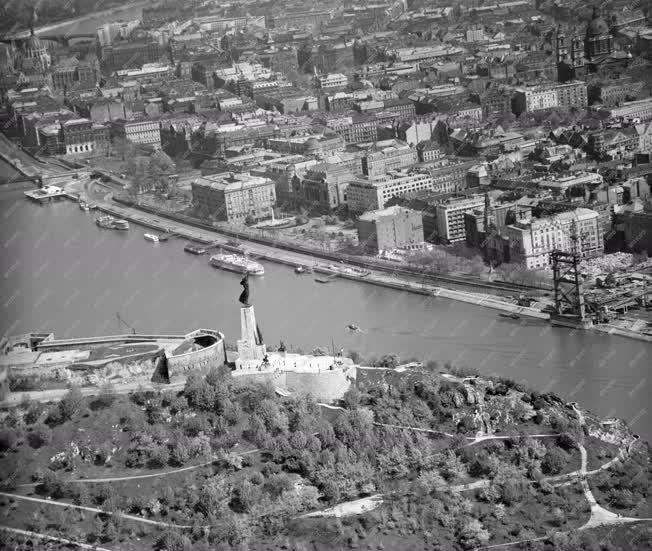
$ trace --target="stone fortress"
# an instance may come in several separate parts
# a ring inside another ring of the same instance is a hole
[[[125,385],[149,382],[168,383],[183,383],[188,372],[195,371],[203,372],[227,364],[233,368],[233,376],[270,381],[279,393],[308,393],[325,402],[341,398],[355,379],[357,366],[351,360],[340,356],[290,354],[282,347],[276,352],[268,352],[256,320],[254,306],[248,303],[248,281],[245,275],[246,286],[240,298],[241,333],[234,358],[231,352],[227,353],[223,334],[217,330],[199,329],[184,335],[129,334],[67,339],[56,339],[52,333],[34,333],[4,338],[0,342],[0,400],[11,391],[34,391],[63,388],[72,384],[82,386],[99,386],[106,383]]]

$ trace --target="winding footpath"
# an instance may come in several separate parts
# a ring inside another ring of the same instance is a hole
[[[86,549],[96,551],[113,551],[106,548],[75,541],[64,538],[52,536],[47,534],[19,529],[6,526],[0,526],[0,529],[14,534],[28,538],[36,538],[65,544],[68,546],[75,546],[82,549]]]

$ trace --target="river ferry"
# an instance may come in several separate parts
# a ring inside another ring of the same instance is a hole
[[[110,215],[105,215],[98,217],[95,221],[98,226],[102,228],[108,229],[127,230],[129,229],[129,225],[128,221],[122,219],[118,219]]]
[[[215,267],[239,273],[246,273],[250,275],[264,275],[264,267],[259,263],[240,255],[224,253],[219,253],[210,257],[210,264]]]

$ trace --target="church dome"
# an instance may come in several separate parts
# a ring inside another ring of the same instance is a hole
[[[305,148],[306,152],[313,152],[321,148],[318,140],[315,138],[309,138],[305,143]]]
[[[609,27],[606,22],[599,14],[597,9],[594,8],[593,17],[587,28],[587,36],[597,36],[607,34],[609,33]]]

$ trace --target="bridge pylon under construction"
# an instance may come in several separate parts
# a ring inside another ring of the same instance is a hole
[[[553,273],[555,312],[552,320],[554,324],[569,325],[575,327],[585,327],[591,324],[591,320],[587,318],[580,269],[580,255],[575,252],[569,252],[554,250],[551,254]]]

